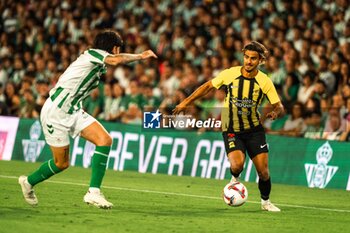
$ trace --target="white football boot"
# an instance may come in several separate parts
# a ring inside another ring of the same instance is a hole
[[[98,190],[90,191],[90,190],[85,194],[84,198],[84,202],[88,204],[93,205],[99,208],[106,209],[111,209],[113,206],[113,204],[107,201],[102,193]]]
[[[273,204],[269,201],[271,200],[261,200],[261,209],[267,211],[276,212],[280,212],[281,210]]]
[[[27,176],[20,176],[18,180],[19,185],[20,184],[25,201],[29,204],[33,206],[37,205],[38,204],[38,200],[31,185],[28,183]]]

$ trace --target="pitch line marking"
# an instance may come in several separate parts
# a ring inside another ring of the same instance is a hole
[[[215,197],[199,195],[188,194],[182,193],[178,193],[159,191],[148,190],[138,189],[127,188],[123,187],[103,186],[104,189],[110,189],[127,191],[140,192],[149,193],[160,194],[177,196],[192,197],[197,198],[210,199],[221,200],[221,198],[219,197]],[[321,208],[317,207],[305,206],[286,204],[276,203],[276,205],[281,206],[296,208],[310,209],[317,210],[336,212],[339,212],[350,213],[350,210],[335,209],[329,208]],[[60,184],[64,184],[71,185],[88,187],[88,185],[86,184],[72,182],[62,181],[58,181],[46,180],[45,182]],[[14,179],[18,179],[18,177],[14,176],[10,176],[0,175],[0,178]],[[246,201],[249,203],[257,204],[261,204],[260,202],[252,201]]]

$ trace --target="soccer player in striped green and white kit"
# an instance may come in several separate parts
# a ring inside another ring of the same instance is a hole
[[[69,136],[74,137],[79,135],[97,146],[92,158],[91,165],[92,174],[91,175],[90,186],[84,198],[84,202],[94,205],[100,208],[110,208],[114,205],[107,201],[100,191],[100,187],[104,176],[109,153],[112,142],[111,137],[100,123],[82,109],[82,101],[90,94],[92,90],[98,86],[101,74],[106,73],[106,65],[116,65],[149,58],[157,56],[150,50],[145,51],[140,54],[133,54],[119,53],[121,47],[123,43],[122,39],[118,33],[107,30],[100,33],[95,37],[93,47],[87,50],[76,59],[66,70],[61,76],[55,87],[50,92],[50,96],[45,103],[42,109],[40,116],[41,123],[46,141],[50,147],[54,158],[44,163],[35,171],[28,176],[20,176],[19,180],[25,200],[32,205],[36,205],[38,201],[33,189],[35,185],[68,168],[69,164]]]

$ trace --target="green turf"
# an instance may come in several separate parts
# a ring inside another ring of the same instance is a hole
[[[0,199],[0,232],[91,232],[95,233],[120,232],[236,232],[244,233],[249,232],[348,232],[350,219],[350,192],[339,190],[329,190],[309,189],[304,187],[281,185],[274,184],[271,198],[283,211],[279,213],[264,212],[260,210],[258,189],[256,183],[245,183],[249,191],[248,202],[242,206],[237,208],[227,207],[220,198],[221,190],[228,181],[220,180],[145,174],[141,174],[134,172],[119,172],[108,170],[104,182],[104,195],[116,206],[111,210],[101,210],[83,203],[82,198],[86,191],[89,180],[90,170],[86,169],[73,167],[43,183],[35,187],[39,202],[37,207],[28,206],[23,199],[16,177],[23,174],[27,174],[41,165],[15,161],[0,161],[0,182],[1,186]]]

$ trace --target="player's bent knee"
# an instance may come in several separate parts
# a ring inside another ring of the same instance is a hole
[[[112,137],[108,134],[107,138],[106,136],[106,142],[105,140],[106,146],[111,146],[112,144]]]
[[[55,162],[56,167],[62,171],[63,170],[67,169],[69,166],[69,162]]]
[[[258,173],[259,178],[264,181],[268,180],[270,178],[268,170],[267,171],[259,172]]]
[[[96,144],[96,146],[111,146],[112,144],[112,139],[110,135],[108,134],[107,134],[102,137],[100,137],[100,139]]]

